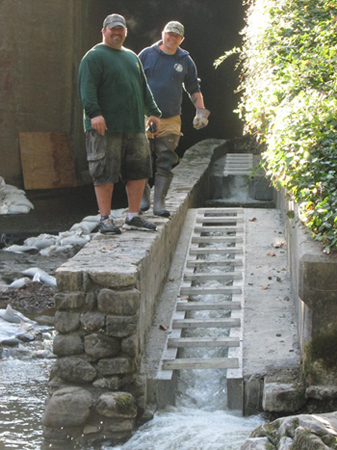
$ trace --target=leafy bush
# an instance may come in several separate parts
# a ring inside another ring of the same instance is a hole
[[[262,163],[275,188],[283,188],[299,206],[301,220],[308,228],[314,238],[322,242],[325,252],[337,252],[337,5],[335,0],[249,0],[247,6],[246,26],[243,32],[243,47],[240,51],[239,61],[241,66],[242,92],[238,113],[244,122],[246,131],[254,136],[263,146]],[[216,66],[233,53],[238,53],[239,49],[234,49],[217,60]]]

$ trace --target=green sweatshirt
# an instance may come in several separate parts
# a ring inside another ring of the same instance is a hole
[[[145,76],[142,65],[135,53],[128,49],[116,50],[102,43],[95,46],[87,52],[80,63],[78,79],[80,96],[84,111],[84,131],[92,130],[91,118],[101,115],[105,118],[108,131],[116,133],[127,132],[145,132],[145,116],[153,115],[159,117],[161,113],[154,100]]]

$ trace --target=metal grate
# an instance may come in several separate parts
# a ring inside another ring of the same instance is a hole
[[[228,153],[225,157],[224,176],[235,175],[248,175],[248,176],[252,174],[253,167],[254,165],[253,154],[248,153],[242,154],[234,153],[236,154]]]

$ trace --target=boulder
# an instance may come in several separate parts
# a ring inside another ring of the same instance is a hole
[[[55,392],[49,400],[42,419],[44,425],[51,428],[74,427],[84,425],[90,415],[90,411],[93,401],[90,393],[85,389],[77,387],[66,387]]]

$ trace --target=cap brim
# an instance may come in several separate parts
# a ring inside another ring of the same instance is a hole
[[[172,29],[168,28],[169,29],[164,29],[164,33],[173,33],[177,34],[181,37],[185,37],[176,29]]]
[[[126,28],[126,25],[124,23],[120,22],[113,22],[106,25],[106,28],[107,26],[110,30],[111,29],[117,26],[122,26],[120,27]]]

